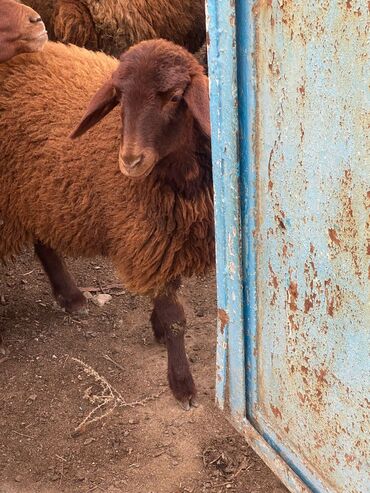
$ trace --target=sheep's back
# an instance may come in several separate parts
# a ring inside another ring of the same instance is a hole
[[[76,141],[71,141],[68,136],[83,115],[91,97],[117,65],[116,61],[103,54],[91,53],[76,47],[67,47],[61,44],[48,43],[44,52],[26,57],[18,56],[15,61],[0,66],[0,218],[2,222],[0,238],[0,257],[6,257],[17,252],[34,236],[67,253],[73,254],[83,247],[86,254],[94,254],[105,248],[94,222],[102,203],[98,190],[100,185],[95,177],[105,173],[109,182],[119,171],[117,159],[120,121],[118,111],[114,111],[84,137]]]

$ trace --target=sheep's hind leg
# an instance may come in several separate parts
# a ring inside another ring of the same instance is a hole
[[[189,410],[191,406],[197,407],[196,394],[196,390],[185,349],[185,342],[186,320],[184,310],[176,295],[180,285],[180,281],[176,280],[169,284],[163,292],[154,299],[154,308],[151,317],[151,321],[155,337],[160,341],[164,340],[167,346],[168,364],[168,377],[169,385],[175,397],[185,410]]]
[[[87,312],[87,301],[84,295],[78,288],[73,278],[68,271],[65,263],[61,257],[51,248],[38,241],[34,245],[35,251],[50,281],[54,296],[59,305],[69,313],[74,314],[82,314]]]

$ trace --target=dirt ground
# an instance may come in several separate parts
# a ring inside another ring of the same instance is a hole
[[[90,299],[88,316],[81,318],[72,318],[54,305],[47,280],[37,261],[28,253],[17,259],[17,263],[0,268],[0,327],[8,352],[0,357],[0,493],[60,492],[155,493],[284,493],[288,492],[229,424],[214,405],[215,343],[215,287],[213,278],[187,281],[182,291],[188,319],[187,349],[198,388],[200,406],[188,412],[183,411],[173,398],[166,384],[166,349],[154,342],[149,322],[150,306],[149,300],[132,296],[120,288],[110,266],[101,259],[67,262],[81,287],[94,288],[90,294],[108,293],[113,298],[101,308]]]

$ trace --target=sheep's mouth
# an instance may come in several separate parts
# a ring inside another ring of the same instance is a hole
[[[48,38],[48,34],[45,28],[42,28],[42,30],[36,33],[31,35],[29,34],[20,37],[20,41],[25,42],[35,42],[45,40],[49,39]]]
[[[119,158],[119,168],[122,174],[132,179],[136,179],[138,180],[146,178],[152,171],[157,161],[157,157],[152,153],[145,156],[139,164],[135,166],[128,166],[125,162],[120,153]]]
[[[34,36],[29,36],[20,38],[19,43],[20,48],[25,52],[31,52],[40,51],[44,46],[48,40],[48,35],[46,30],[42,30],[44,31]]]

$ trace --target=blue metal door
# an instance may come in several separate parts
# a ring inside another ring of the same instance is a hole
[[[369,88],[370,4],[364,0],[258,0],[208,0],[209,62],[217,240],[218,324],[217,382],[217,401],[250,443],[293,492],[370,493],[369,437],[370,377],[370,107]]]

